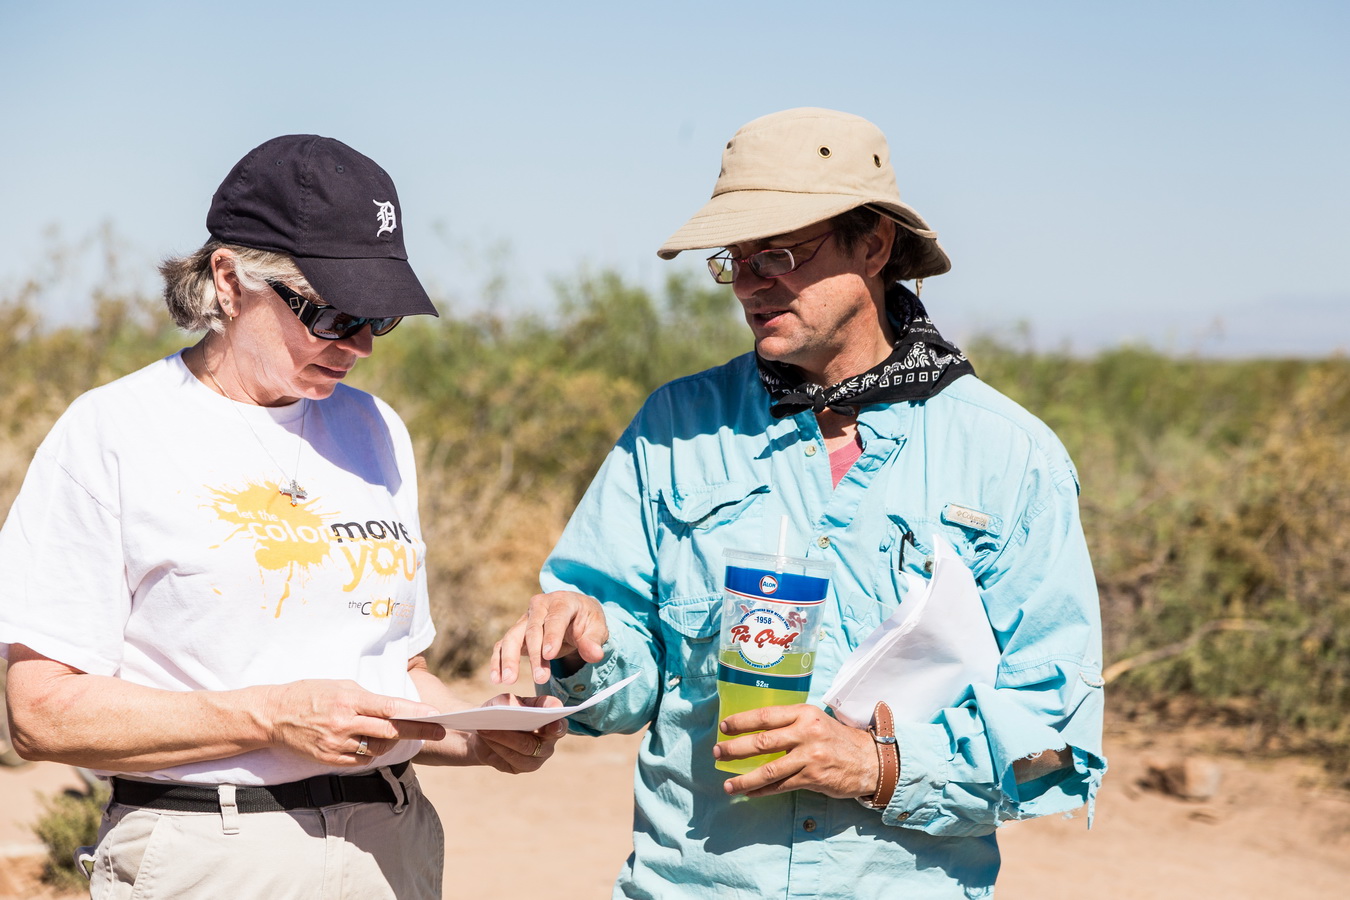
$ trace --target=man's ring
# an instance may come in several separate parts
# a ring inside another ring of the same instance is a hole
[[[364,757],[369,755],[368,744],[368,739],[364,737],[360,739],[359,744],[355,752],[355,755]]]
[[[538,758],[544,743],[543,739],[536,736],[536,746],[530,756],[533,758]]]

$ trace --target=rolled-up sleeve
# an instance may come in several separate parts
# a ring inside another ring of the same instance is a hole
[[[1095,795],[1107,767],[1100,743],[1104,708],[1099,607],[1096,586],[1078,512],[1077,481],[1066,455],[1031,465],[1024,481],[1023,512],[1003,549],[975,571],[987,612],[1002,651],[995,685],[973,684],[963,705],[941,711],[932,723],[909,723],[896,726],[901,762],[900,781],[882,821],[941,835],[988,834],[1001,822],[1067,811],[1087,804],[1089,826]],[[1013,767],[1017,760],[1068,747],[1073,765],[1019,785]]]

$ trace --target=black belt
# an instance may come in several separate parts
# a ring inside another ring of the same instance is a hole
[[[283,784],[263,786],[237,786],[236,791],[237,807],[240,813],[270,812],[323,807],[339,803],[356,802],[394,803],[398,800],[393,789],[377,770],[367,774],[346,776],[326,775]],[[115,777],[112,781],[112,801],[126,805],[185,812],[218,812],[220,808],[218,788],[214,786],[177,784],[134,781]],[[409,761],[388,767],[397,779],[408,769]]]

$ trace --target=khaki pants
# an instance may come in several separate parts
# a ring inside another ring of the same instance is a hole
[[[444,857],[444,835],[438,815],[420,790],[410,765],[398,781],[405,803],[346,803],[315,809],[241,814],[236,812],[178,812],[110,804],[102,822],[91,875],[92,900],[215,900],[251,900],[342,900],[346,898],[395,898],[399,900],[440,900]]]

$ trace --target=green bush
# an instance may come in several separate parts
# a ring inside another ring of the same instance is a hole
[[[76,848],[95,845],[103,810],[110,795],[107,787],[100,784],[87,793],[66,792],[43,800],[44,812],[32,829],[48,850],[42,876],[44,881],[62,890],[87,890],[88,877],[78,870],[74,857]]]
[[[1350,360],[1207,361],[1170,358],[1128,347],[1086,359],[1017,353],[986,344],[974,355],[981,375],[1045,418],[1063,438],[1081,471],[1083,516],[1101,593],[1108,663],[1139,658],[1159,648],[1176,647],[1178,652],[1123,672],[1109,692],[1115,709],[1176,722],[1204,720],[1246,727],[1251,749],[1312,750],[1343,775],[1350,768],[1350,527]]]

